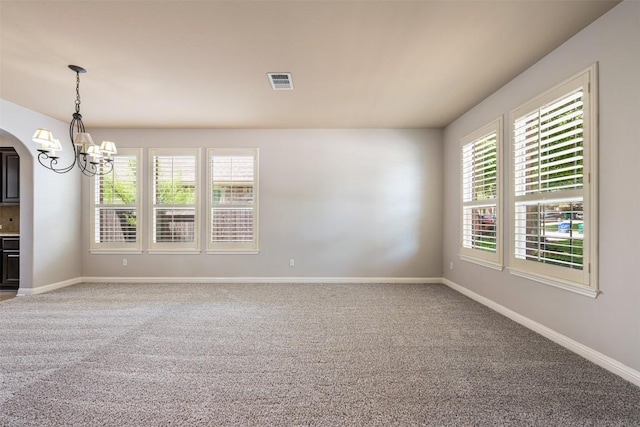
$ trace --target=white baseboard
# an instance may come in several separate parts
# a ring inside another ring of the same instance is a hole
[[[440,277],[423,278],[419,277],[408,278],[402,277],[83,277],[80,282],[89,283],[443,283]]]
[[[381,277],[77,277],[77,278],[42,286],[35,288],[20,288],[16,296],[29,296],[43,293],[81,283],[198,283],[441,283],[441,278],[437,277],[427,278]]]
[[[464,287],[446,278],[441,278],[440,282],[451,288],[501,314],[573,352],[634,384],[640,387],[640,372],[619,362],[616,360],[555,331],[518,313],[503,306]]]
[[[54,283],[38,287],[32,288],[22,288],[22,287],[18,289],[17,296],[29,296],[49,292],[58,289],[84,282],[83,281],[83,278],[80,277],[76,278],[70,279],[63,281]]]

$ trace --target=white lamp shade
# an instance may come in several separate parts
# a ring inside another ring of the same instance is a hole
[[[113,141],[103,141],[100,147],[100,149],[103,153],[112,154],[117,154],[117,150],[116,145]]]
[[[88,145],[86,149],[86,154],[93,157],[97,159],[98,158],[102,157],[102,155],[100,149],[97,145]]]
[[[56,151],[61,150],[62,150],[62,147],[59,140],[54,138],[52,143],[48,148],[49,151],[48,156],[53,159],[58,158]]]
[[[37,129],[32,138],[32,142],[38,143],[42,145],[42,149],[49,149],[54,143],[53,135],[49,130],[41,128]]]
[[[77,133],[74,139],[74,144],[78,146],[82,145],[84,146],[88,146],[95,145],[89,133],[79,132],[81,133]]]

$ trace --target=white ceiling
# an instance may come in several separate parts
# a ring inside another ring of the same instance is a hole
[[[77,64],[89,70],[81,76],[82,113],[87,127],[225,128],[442,128],[614,6],[617,0],[473,1],[203,1],[0,1],[0,97],[67,122],[72,118],[75,95],[75,75],[66,65]],[[295,91],[273,91],[267,78],[267,72],[292,72]]]

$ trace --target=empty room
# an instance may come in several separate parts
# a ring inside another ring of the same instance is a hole
[[[264,1],[0,1],[0,426],[19,426],[635,426],[640,425],[640,229],[637,218],[640,147],[640,2],[634,0]]]

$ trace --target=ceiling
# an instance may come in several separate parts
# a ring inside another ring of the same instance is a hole
[[[81,76],[82,113],[86,127],[165,128],[443,128],[617,4],[617,0],[406,1],[206,1],[0,1],[0,98],[68,122],[74,110],[75,74],[66,65],[77,64],[89,71]],[[294,91],[272,91],[267,72],[291,72],[293,77]]]

